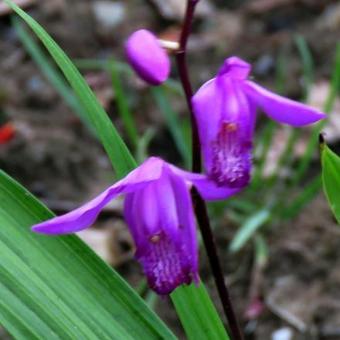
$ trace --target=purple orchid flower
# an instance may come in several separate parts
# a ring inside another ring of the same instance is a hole
[[[101,210],[112,200],[119,195],[125,194],[124,215],[136,246],[136,257],[142,265],[150,287],[160,294],[168,294],[181,284],[188,284],[193,280],[198,282],[198,251],[195,226],[189,187],[193,184],[205,200],[228,198],[240,190],[223,187],[218,187],[215,182],[203,175],[187,172],[175,167],[156,157],[152,157],[147,160],[123,179],[111,186],[95,198],[81,207],[62,216],[56,217],[33,226],[32,231],[47,234],[64,234],[76,232],[86,228],[93,224]]]
[[[142,29],[133,33],[128,39],[125,45],[125,51],[128,61],[135,71],[143,80],[152,85],[159,85],[169,78],[170,68],[170,61],[166,52],[161,46],[156,36],[148,30]]]
[[[204,84],[193,97],[192,102],[198,126],[206,170],[209,177],[213,179],[220,186],[224,185],[235,188],[247,185],[250,179],[252,145],[256,116],[256,109],[260,108],[271,118],[279,122],[298,127],[313,123],[325,117],[323,113],[308,106],[275,94],[247,79],[251,69],[251,65],[236,56],[226,59],[217,76]]]

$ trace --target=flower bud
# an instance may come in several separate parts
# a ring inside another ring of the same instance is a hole
[[[133,33],[128,39],[125,45],[125,51],[128,61],[138,76],[151,85],[159,85],[164,82],[168,78],[170,71],[170,61],[168,56],[165,51],[161,46],[156,36],[148,30],[142,29]]]

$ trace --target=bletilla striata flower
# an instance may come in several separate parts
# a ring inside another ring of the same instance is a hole
[[[305,105],[275,94],[247,79],[251,69],[251,65],[237,57],[227,58],[217,76],[203,85],[194,96],[192,102],[198,126],[207,175],[220,186],[241,187],[247,185],[250,179],[252,145],[257,107],[262,110],[271,118],[279,122],[297,127],[316,122],[326,116],[317,110]]]
[[[236,193],[239,189],[220,188],[212,181],[203,175],[190,173],[173,166],[156,157],[151,157],[123,179],[111,186],[98,196],[81,207],[62,216],[53,218],[32,227],[32,231],[48,234],[61,234],[72,233],[87,228],[93,223],[104,206],[117,196],[125,193],[124,215],[136,246],[136,257],[141,264],[148,279],[150,287],[160,294],[168,294],[178,286],[182,284],[188,284],[193,280],[198,281],[198,252],[195,226],[189,187],[194,184],[202,197],[208,200],[226,198]]]
[[[142,29],[133,33],[128,39],[125,45],[125,51],[128,61],[140,78],[152,85],[159,85],[164,82],[168,78],[170,71],[170,61],[166,52],[161,46],[156,36],[148,30]]]

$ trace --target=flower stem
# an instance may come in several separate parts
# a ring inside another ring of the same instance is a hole
[[[200,145],[196,121],[193,114],[193,110],[191,100],[193,93],[188,71],[186,60],[187,41],[190,34],[192,25],[193,17],[196,5],[199,0],[187,0],[187,6],[184,21],[179,42],[179,48],[176,53],[176,58],[179,75],[185,95],[188,107],[190,112],[192,128],[192,168],[193,172],[200,172],[201,168]]]
[[[194,208],[196,216],[200,229],[203,241],[214,277],[215,282],[225,315],[228,321],[231,335],[233,340],[242,340],[243,336],[232,304],[228,289],[226,285],[220,260],[217,251],[213,233],[211,228],[206,206],[204,201],[199,194],[196,188],[192,187],[191,193],[194,204]]]
[[[218,255],[213,233],[211,228],[206,205],[195,187],[192,187],[191,193],[196,216],[212,271],[223,308],[229,324],[232,339],[237,340],[242,340],[243,336],[236,317],[225,281],[220,261]],[[197,125],[193,112],[191,100],[193,93],[188,71],[186,60],[187,41],[191,31],[192,24],[195,8],[199,0],[187,0],[187,6],[183,25],[179,42],[179,48],[176,54],[176,58],[179,75],[185,95],[190,114],[192,127],[192,168],[193,172],[201,172],[201,151]]]

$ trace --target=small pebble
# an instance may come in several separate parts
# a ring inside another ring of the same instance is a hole
[[[92,7],[96,21],[100,25],[101,25],[104,30],[110,30],[116,27],[124,21],[126,15],[126,11],[125,4],[121,2],[101,1],[97,1],[92,4]]]
[[[273,332],[272,335],[271,339],[274,340],[292,340],[293,338],[293,333],[292,329],[288,327],[283,327],[285,328],[281,328]]]

